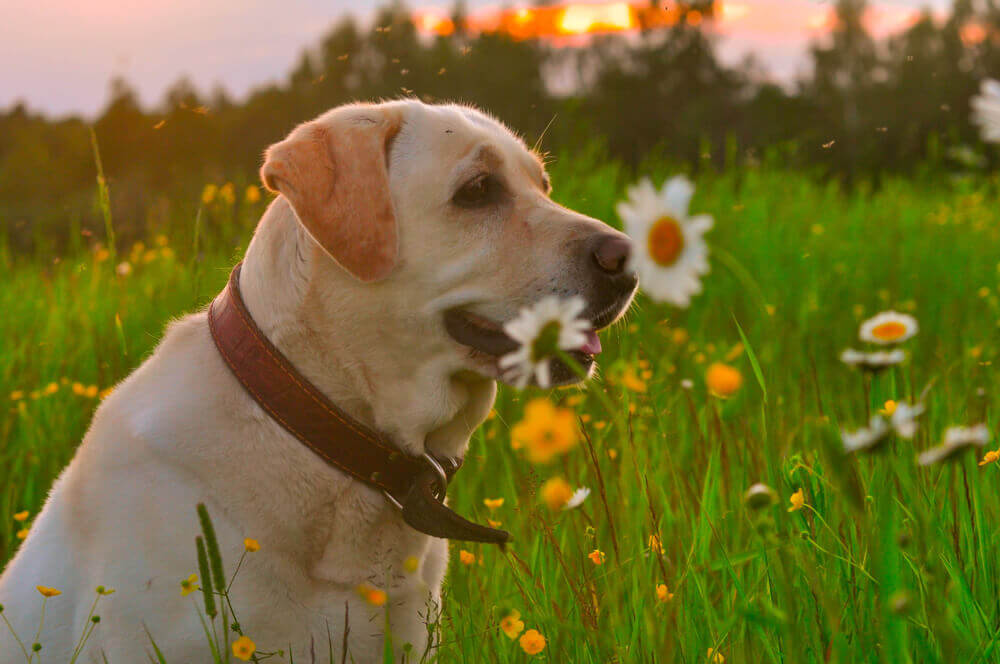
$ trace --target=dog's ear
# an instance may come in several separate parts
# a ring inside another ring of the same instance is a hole
[[[398,250],[397,229],[388,180],[387,159],[390,142],[399,129],[401,120],[398,113],[374,108],[343,114],[330,120],[321,119],[298,127],[287,139],[268,148],[260,173],[264,186],[285,196],[308,232],[334,260],[359,279],[366,282],[382,279],[390,273],[395,264]]]

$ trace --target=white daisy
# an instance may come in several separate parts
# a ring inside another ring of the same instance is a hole
[[[877,372],[902,363],[905,359],[905,353],[901,350],[869,352],[860,351],[853,349],[845,349],[840,356],[841,361],[850,366],[856,367],[868,371]]]
[[[983,140],[989,142],[1000,143],[1000,81],[992,79],[984,79],[981,85],[980,94],[972,98],[971,105],[973,110],[972,119],[981,129]]]
[[[518,349],[502,357],[499,362],[500,369],[505,372],[505,379],[517,387],[523,389],[534,377],[540,387],[547,388],[550,384],[550,363],[559,350],[569,351],[587,346],[591,324],[580,316],[586,305],[582,298],[577,296],[564,300],[549,295],[530,307],[522,309],[517,317],[503,325],[504,333],[521,344]]]
[[[709,215],[688,216],[689,203],[694,191],[694,185],[684,176],[676,176],[666,181],[658,193],[648,178],[644,178],[628,191],[628,200],[619,202],[616,209],[623,222],[625,232],[634,239],[638,247],[630,256],[628,268],[638,274],[642,288],[654,299],[669,302],[680,307],[688,307],[692,295],[702,292],[701,276],[709,272],[708,248],[703,236],[713,225],[713,218]]]
[[[845,452],[850,453],[863,450],[872,450],[885,440],[890,432],[889,425],[883,417],[877,415],[872,417],[867,428],[861,428],[854,431],[841,430],[841,435]]]
[[[925,406],[919,402],[911,406],[911,405],[905,402],[899,402],[892,413],[890,421],[895,432],[901,437],[907,439],[911,439],[914,435],[918,426],[918,418],[925,412]]]
[[[989,441],[991,436],[989,430],[985,424],[979,424],[972,427],[951,427],[946,430],[943,443],[920,454],[918,458],[918,463],[925,466],[937,463],[954,457],[959,453],[973,447],[984,447]]]
[[[591,492],[591,489],[587,487],[580,487],[573,493],[568,501],[562,508],[564,511],[573,509],[579,507],[589,496]]]
[[[886,311],[878,314],[862,323],[859,332],[859,337],[862,341],[882,345],[889,345],[901,343],[913,337],[918,331],[918,324],[914,317],[893,311]]]
[[[776,493],[772,488],[765,484],[757,482],[748,488],[744,495],[744,500],[747,505],[754,509],[759,509],[770,506],[776,502]]]

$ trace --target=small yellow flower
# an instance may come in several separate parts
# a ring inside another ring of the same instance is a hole
[[[256,648],[255,644],[251,639],[244,635],[232,643],[232,649],[235,657],[246,662],[254,655]]]
[[[891,416],[895,413],[897,406],[897,402],[891,399],[886,401],[882,409],[878,411],[880,415],[887,416]]]
[[[800,488],[792,494],[789,500],[790,506],[787,511],[790,512],[801,510],[804,506],[805,502],[803,490]]]
[[[495,528],[499,528],[502,524],[502,522],[487,518],[487,522],[489,526]]]
[[[564,507],[573,495],[572,489],[565,479],[557,476],[549,479],[541,486],[541,495],[544,501],[551,510],[558,511]]]
[[[29,533],[29,529],[27,528],[22,528],[21,530],[17,531],[16,536],[19,540],[23,540],[27,537]]]
[[[419,559],[415,556],[408,556],[403,562],[404,569],[409,573],[415,573],[419,566]]]
[[[55,382],[51,382],[46,385],[43,391],[44,395],[48,396],[58,392],[59,388],[59,384]]]
[[[627,368],[624,372],[622,378],[622,383],[628,390],[639,393],[646,393],[647,389],[647,385],[646,382],[639,378],[631,368]]]
[[[997,461],[1000,460],[1000,450],[992,450],[987,452],[982,459],[978,464],[980,466],[984,466]]]
[[[661,539],[657,534],[651,534],[648,539],[648,545],[651,552],[656,554],[663,555],[664,549]]]
[[[235,191],[233,183],[225,183],[218,191],[219,197],[228,205],[232,205],[235,201]]]
[[[89,398],[97,398],[99,391],[97,385],[91,385],[86,387],[83,394]]]
[[[706,373],[706,383],[709,389],[714,395],[724,398],[730,397],[738,391],[742,385],[743,378],[741,373],[736,369],[728,365],[722,363],[716,362],[709,367]]]
[[[35,587],[41,595],[46,598],[49,598],[57,596],[61,594],[60,590],[53,588],[39,585]]]
[[[192,573],[185,579],[181,580],[180,584],[181,586],[181,596],[187,596],[198,589],[198,574]]]
[[[525,408],[524,419],[512,428],[511,435],[511,445],[515,450],[525,448],[532,463],[548,463],[558,454],[565,454],[579,443],[579,434],[574,414],[571,410],[555,407],[548,399],[540,398],[529,402]]]
[[[516,638],[524,630],[524,623],[520,619],[520,614],[518,610],[513,610],[500,621],[500,628],[507,637],[512,640]]]
[[[82,396],[85,394],[86,390],[85,386],[79,382],[74,382],[71,388],[74,394],[78,396]]]
[[[21,390],[15,390],[10,393],[10,400],[15,401],[21,401],[24,397],[24,392]]]
[[[255,539],[251,538],[245,538],[244,543],[245,551],[250,552],[256,552],[260,550],[259,542]]]
[[[494,499],[488,498],[484,499],[484,504],[491,512],[502,507],[504,503],[504,498],[495,498]]]
[[[168,245],[168,239],[166,235],[162,234],[158,234],[154,240],[155,244],[160,247],[164,247]]]
[[[106,398],[113,392],[114,388],[113,387],[109,387],[102,390],[98,393],[98,398],[102,400]]]
[[[672,336],[672,340],[674,344],[679,345],[683,345],[687,343],[690,337],[687,331],[683,328],[678,328],[673,331]]]
[[[216,185],[212,184],[207,184],[204,188],[202,194],[201,200],[204,205],[208,205],[212,203],[215,199],[218,189]]]
[[[725,658],[720,652],[716,651],[712,648],[708,648],[706,657],[708,661],[712,664],[724,664]]]
[[[249,185],[246,189],[245,194],[245,198],[246,202],[252,204],[256,203],[260,200],[261,196],[259,187],[255,185]]]
[[[476,560],[476,558],[474,554],[464,549],[459,551],[459,558],[461,563],[468,566],[474,564]]]
[[[656,597],[658,602],[668,602],[672,600],[674,596],[674,593],[669,592],[668,587],[664,584],[658,584],[655,591],[656,593]]]
[[[387,595],[384,590],[379,589],[367,584],[358,585],[357,592],[371,605],[377,607],[383,606],[387,600]]]
[[[27,510],[26,510],[15,513],[13,516],[14,520],[18,522],[22,522],[26,521],[30,514],[31,513]]]
[[[110,256],[110,252],[107,248],[103,247],[99,247],[94,254],[94,258],[95,262],[100,263],[106,261]]]
[[[588,557],[595,566],[600,566],[605,562],[606,558],[606,554],[598,549],[594,549],[590,554],[589,552]]]
[[[519,643],[523,651],[529,655],[533,655],[539,653],[545,648],[546,640],[536,629],[530,629],[523,634],[520,638]]]

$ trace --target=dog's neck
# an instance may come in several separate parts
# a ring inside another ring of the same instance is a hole
[[[463,457],[472,432],[485,418],[495,398],[495,382],[454,369],[454,358],[444,349],[422,341],[434,335],[420,328],[434,322],[401,319],[384,284],[363,285],[321,250],[297,220],[288,202],[280,196],[269,206],[246,253],[240,284],[247,308],[262,331],[304,376],[350,416],[386,435],[410,455],[427,451],[450,457]]]

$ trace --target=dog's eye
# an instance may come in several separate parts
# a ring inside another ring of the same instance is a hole
[[[454,195],[453,202],[462,207],[480,207],[494,203],[502,193],[502,187],[495,177],[488,174],[482,174],[474,178],[462,186]]]

